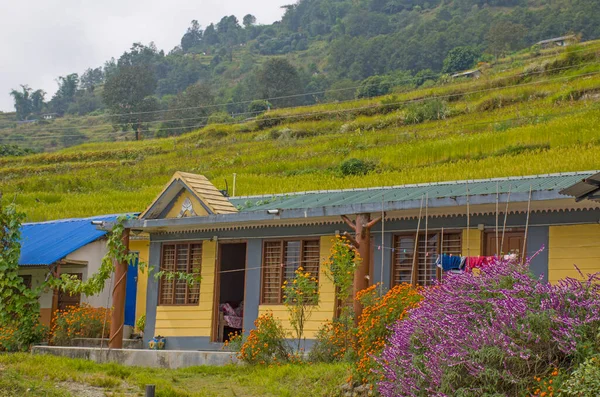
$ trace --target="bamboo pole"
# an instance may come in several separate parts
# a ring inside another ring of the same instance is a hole
[[[429,258],[428,245],[428,193],[426,193],[425,204],[425,235],[424,252],[425,270],[427,275],[427,269],[429,264],[428,262]]]
[[[384,259],[385,247],[384,243],[385,239],[385,215],[384,208],[385,200],[384,195],[382,195],[381,222],[381,255],[380,278],[380,295],[383,295],[383,278],[384,270],[383,272],[384,264]],[[392,255],[393,257],[393,250]]]
[[[441,230],[440,247],[440,256],[444,254],[444,248],[443,244],[444,238],[444,229],[443,226]],[[442,279],[442,270],[441,268],[436,266],[436,277],[438,281],[441,281]],[[439,264],[442,265],[442,263]]]
[[[502,234],[501,244],[500,246],[502,251],[504,247],[504,240],[506,228],[508,213],[510,199],[512,187],[510,184],[509,188],[507,200],[506,205],[505,214],[504,218]]]
[[[499,184],[497,181],[496,188],[496,203],[495,232],[496,253],[497,257],[498,256],[500,255],[499,251],[499,237],[498,233],[499,229]]]
[[[470,264],[470,256],[471,258],[470,251],[470,201],[469,192],[468,179],[466,182],[466,197],[467,203],[466,201],[467,215],[467,266],[468,268]]]
[[[530,211],[532,195],[532,186],[530,185],[529,197],[528,202],[527,215],[526,222],[524,239],[523,246],[523,252],[522,257],[521,264],[524,265],[526,259],[527,253],[527,242],[529,225],[530,215]]]
[[[419,214],[417,230],[416,233],[414,250],[413,255],[413,264],[411,272],[411,284],[416,287],[418,278],[417,276],[418,268],[417,256],[418,248],[418,241],[421,221],[422,213],[423,206],[424,196],[422,196]]]

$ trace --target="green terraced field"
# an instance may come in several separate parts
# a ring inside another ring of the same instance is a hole
[[[31,221],[143,210],[177,170],[204,174],[220,188],[225,188],[225,180],[231,185],[233,173],[237,173],[236,194],[241,195],[374,186],[600,169],[600,110],[600,41],[569,49],[565,54],[522,57],[512,65],[504,60],[486,70],[480,80],[450,82],[430,88],[398,93],[384,97],[299,108],[274,110],[248,122],[228,125],[212,125],[180,137],[155,140],[87,144],[52,153],[0,159],[1,188],[4,202],[15,200]],[[343,176],[339,165],[350,157],[369,161],[375,168],[366,175]]]

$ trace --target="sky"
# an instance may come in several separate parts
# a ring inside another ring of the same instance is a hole
[[[9,93],[11,89],[18,89],[20,84],[26,84],[33,88],[46,90],[46,100],[50,99],[57,87],[56,78],[75,72],[80,74],[88,68],[101,66],[112,57],[117,58],[135,42],[146,44],[152,41],[167,52],[177,45],[193,19],[197,19],[203,28],[212,22],[216,23],[225,15],[236,15],[240,21],[248,13],[255,15],[259,24],[269,24],[279,19],[284,13],[280,6],[296,2],[293,0],[65,0],[0,0],[0,111],[14,111],[13,101]]]

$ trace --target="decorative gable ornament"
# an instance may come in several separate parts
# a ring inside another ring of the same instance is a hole
[[[178,218],[188,217],[192,216],[196,216],[193,207],[191,200],[187,197],[182,204],[181,210],[177,217]]]

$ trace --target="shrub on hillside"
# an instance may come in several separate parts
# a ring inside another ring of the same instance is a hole
[[[57,312],[55,322],[51,332],[51,342],[55,345],[70,345],[73,338],[105,338],[109,337],[110,331],[110,310],[103,308],[95,308],[83,303],[81,306],[74,306],[70,307],[65,310]]]
[[[371,76],[361,82],[356,92],[356,98],[370,98],[378,96],[386,95],[391,91],[392,85],[388,76]]]
[[[417,102],[409,105],[406,110],[405,121],[408,124],[417,124],[425,121],[442,120],[448,116],[449,111],[445,102],[438,99],[433,99],[422,102]]]
[[[600,331],[600,276],[590,275],[586,281],[568,279],[553,285],[532,277],[527,266],[507,261],[498,261],[483,269],[478,275],[468,273],[448,276],[444,283],[424,291],[424,298],[419,307],[409,312],[408,318],[395,324],[393,333],[379,359],[382,369],[380,373],[383,379],[378,386],[382,396],[410,396],[456,395],[467,396],[496,395],[523,395],[536,386],[536,379],[547,377],[557,368],[567,371],[598,350],[597,337]]]
[[[476,49],[472,47],[466,46],[461,47],[457,47],[451,50],[446,57],[443,62],[443,66],[442,73],[453,73],[469,69],[474,66],[476,61],[481,53]]]
[[[247,112],[252,113],[248,116],[252,117],[265,112],[271,108],[271,104],[267,101],[263,100],[255,100],[250,103]]]
[[[362,160],[360,159],[352,158],[345,161],[340,164],[340,171],[343,176],[360,175],[365,175],[371,171],[375,168],[373,164],[367,161]]]

